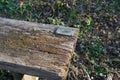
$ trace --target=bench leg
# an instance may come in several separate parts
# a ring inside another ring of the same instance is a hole
[[[32,76],[28,75],[24,75],[22,80],[39,80],[39,77]]]

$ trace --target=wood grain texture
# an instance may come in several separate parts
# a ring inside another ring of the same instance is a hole
[[[68,71],[68,67],[74,51],[75,46],[77,39],[78,33],[78,29],[77,29],[66,27],[63,28],[68,29],[75,30],[75,34],[73,36],[69,36],[59,35],[55,34],[56,29],[63,26],[60,26],[45,24],[35,23],[24,21],[14,20],[12,19],[0,18],[0,68],[17,72],[24,74],[27,74],[40,77],[46,78],[49,80],[58,80],[65,79]]]

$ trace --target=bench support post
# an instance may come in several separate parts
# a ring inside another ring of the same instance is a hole
[[[22,80],[39,80],[39,77],[32,76],[28,75],[24,75]]]

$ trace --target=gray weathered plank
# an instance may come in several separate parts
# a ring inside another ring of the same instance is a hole
[[[35,23],[24,21],[14,20],[12,19],[0,18],[0,68],[17,72],[25,74],[46,78],[49,80],[60,80],[65,78],[67,74],[69,64],[72,57],[77,39],[78,33],[78,29],[66,27],[64,27],[53,25],[45,24]],[[74,35],[69,36],[57,34],[54,32],[59,28],[69,29],[75,32]]]

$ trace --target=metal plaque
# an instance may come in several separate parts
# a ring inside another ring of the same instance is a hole
[[[73,36],[75,32],[75,30],[68,28],[61,28],[59,27],[56,31],[55,33],[58,34],[68,36]]]

